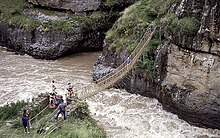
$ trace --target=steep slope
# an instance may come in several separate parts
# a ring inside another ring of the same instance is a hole
[[[129,91],[133,93],[138,93],[143,95],[158,98],[165,108],[177,114],[182,118],[193,124],[200,126],[205,126],[215,128],[220,128],[220,88],[218,84],[219,80],[219,43],[220,38],[219,34],[220,24],[220,1],[216,0],[211,1],[205,0],[200,1],[196,0],[162,0],[142,0],[126,9],[122,17],[116,22],[108,33],[105,39],[104,48],[102,55],[96,62],[94,70],[94,80],[100,77],[105,73],[112,70],[125,60],[142,35],[149,23],[153,21],[157,23],[159,27],[158,32],[154,37],[140,60],[137,64],[132,73],[130,79],[126,78],[117,86],[124,87]]]

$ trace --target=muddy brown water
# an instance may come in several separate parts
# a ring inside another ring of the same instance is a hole
[[[124,90],[114,89],[110,89],[103,91],[92,97],[87,100],[92,115],[106,131],[109,138],[209,138],[220,138],[220,130],[199,128],[189,124],[185,121],[180,119],[174,114],[165,111],[157,100],[128,93]],[[4,105],[4,104],[19,100],[28,100],[40,93],[49,92],[51,91],[51,81],[54,80],[57,87],[57,92],[61,94],[66,93],[67,82],[71,82],[75,86],[74,89],[76,90],[92,82],[92,71],[95,61],[99,55],[99,52],[91,53],[81,53],[56,60],[45,60],[35,59],[27,55],[16,55],[11,52],[7,52],[4,48],[0,47],[0,105]]]

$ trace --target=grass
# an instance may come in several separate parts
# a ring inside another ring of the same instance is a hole
[[[116,12],[112,13],[98,12],[94,12],[90,15],[84,16],[79,16],[71,14],[69,14],[69,18],[68,20],[60,21],[46,21],[48,22],[44,23],[44,27],[48,27],[48,31],[49,30],[52,32],[61,32],[63,31],[68,32],[72,32],[74,33],[76,28],[80,28],[81,30],[86,32],[89,31],[104,31],[103,29],[109,28],[111,25],[113,20],[118,17],[118,13]]]
[[[196,18],[192,17],[184,17],[180,19],[177,19],[174,13],[168,13],[166,16],[161,19],[161,22],[163,26],[164,26],[173,33],[175,33],[180,32],[185,34],[186,35],[190,36],[194,35],[198,32],[199,28],[200,25],[198,20]]]
[[[106,134],[104,130],[97,125],[96,121],[88,117],[88,118],[81,119],[72,117],[68,117],[65,121],[59,120],[61,121],[55,121],[50,123],[50,127],[48,132],[42,133],[37,133],[38,128],[37,128],[33,125],[35,127],[30,130],[30,134],[28,134],[28,137],[31,138],[37,138],[41,137],[50,138],[58,138],[62,137],[69,138],[106,138]],[[24,135],[24,131],[22,127],[16,129],[10,128],[10,129],[2,125],[2,127],[0,129],[0,137],[10,137],[23,138],[25,134]]]
[[[120,2],[119,0],[102,0],[102,4],[107,7],[111,7]]]
[[[73,116],[69,116],[65,121],[63,121],[63,117],[61,120],[57,121],[54,120],[54,114],[50,114],[54,111],[52,109],[48,109],[40,115],[37,119],[37,120],[31,122],[33,127],[30,131],[30,134],[28,134],[28,137],[33,138],[43,137],[48,138],[58,138],[62,137],[69,138],[106,138],[106,134],[104,130],[100,127],[97,125],[96,121],[89,116],[88,104],[85,102],[80,102],[77,104],[77,108]],[[0,115],[2,121],[0,123],[0,137],[18,138],[22,138],[25,136],[21,120],[21,113],[20,111],[28,104],[23,101],[15,103],[14,103],[0,107],[1,114]],[[40,111],[38,107],[37,108],[31,107],[33,105],[29,105],[27,106],[32,108],[32,109],[31,113],[32,117],[36,115]],[[11,128],[6,127],[5,124],[7,119],[13,119],[14,126]],[[47,126],[49,129],[48,131],[44,131]],[[43,130],[42,133],[37,132],[40,130]]]
[[[19,25],[29,27],[33,29],[40,25],[40,22],[36,20],[30,18],[22,14],[25,9],[28,9],[32,8],[32,5],[31,5],[24,0],[1,0],[0,3],[1,10],[2,14],[1,21],[10,25]]]
[[[19,116],[19,110],[20,112],[22,108],[27,105],[27,103],[23,101],[19,101],[15,103],[11,103],[6,105],[2,107],[0,107],[0,120],[5,120]]]
[[[129,55],[135,48],[142,37],[147,27],[153,22],[159,26],[166,27],[174,34],[180,31],[188,35],[195,35],[199,28],[199,24],[198,20],[193,17],[184,17],[180,19],[177,19],[175,14],[170,12],[170,8],[174,5],[179,5],[181,2],[181,0],[140,0],[125,10],[122,15],[116,22],[113,26],[111,30],[108,31],[106,37],[104,41],[104,45],[111,51],[117,54],[123,51],[127,51]],[[164,42],[164,38],[161,39],[158,34],[160,30],[157,30],[157,34],[151,40],[144,52],[143,55],[137,63],[135,68],[144,70],[148,72],[154,76],[155,72],[154,61],[154,52],[157,47]],[[113,0],[106,0],[105,3],[110,5],[116,1]]]
[[[87,30],[92,30],[94,31],[101,30],[105,27],[107,28],[111,27],[112,23],[119,15],[119,13],[115,12],[105,12],[95,11],[88,15],[82,16],[74,15],[73,13],[69,12],[65,13],[46,9],[33,7],[34,6],[30,4],[25,0],[2,0],[1,2],[0,0],[1,13],[2,11],[1,21],[7,24],[12,25],[16,25],[33,29],[36,29],[38,26],[43,25],[45,29],[44,30],[44,31],[48,31],[55,32],[55,33],[64,31],[73,32],[74,34],[76,26],[77,27],[81,27],[79,28],[84,31]],[[66,20],[61,20],[53,21],[47,20],[43,21],[37,20],[27,16],[23,13],[29,11],[27,12],[35,11],[40,12],[48,16],[56,16],[67,15],[70,17]]]
[[[104,42],[106,44],[104,45],[109,45],[109,50],[116,51],[117,53],[121,51],[123,48],[127,47],[132,51],[135,45],[137,45],[137,44],[144,32],[148,26],[156,17],[156,15],[148,10],[146,7],[148,5],[141,3],[143,2],[139,2],[131,6],[125,10],[123,16],[119,18],[110,31],[108,31]]]
[[[58,132],[54,132],[49,135],[48,138],[58,138],[62,137],[71,138],[106,138],[106,135],[103,129],[99,128],[95,122],[91,119],[89,118],[83,119],[69,118],[66,122],[65,120],[65,125],[62,126],[60,131]]]
[[[165,41],[164,37],[160,38],[158,31],[152,38],[148,45],[145,49],[143,53],[142,57],[140,57],[136,64],[135,68],[138,69],[144,70],[148,75],[149,78],[154,78],[156,74],[155,61],[155,57],[154,52],[158,46],[164,43]]]
[[[162,16],[162,15],[166,14],[168,10],[172,5],[176,3],[176,4],[180,3],[180,0],[142,0],[134,4],[125,10],[122,16],[117,21],[113,26],[111,30],[108,31],[105,39],[104,44],[108,46],[109,50],[116,51],[114,52],[119,53],[121,51],[126,47],[130,53],[133,49],[134,49],[150,23],[156,20]],[[105,2],[109,1],[110,2],[112,0],[108,0]]]

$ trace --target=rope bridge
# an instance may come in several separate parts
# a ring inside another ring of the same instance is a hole
[[[123,78],[132,68],[136,62],[142,54],[144,50],[144,49],[149,43],[152,37],[156,30],[156,25],[155,27],[151,26],[149,26],[146,31],[142,38],[139,42],[137,46],[131,54],[130,53],[129,59],[125,60],[121,65],[111,72],[105,76],[100,79],[95,82],[97,83],[92,83],[82,88],[78,91],[76,92],[78,96],[78,98],[82,100],[92,96],[105,89],[113,85],[119,80]]]

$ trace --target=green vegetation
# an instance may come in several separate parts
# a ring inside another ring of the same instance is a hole
[[[182,0],[162,0],[164,1],[160,1],[160,3],[156,3],[158,4],[153,6],[154,5],[152,5],[157,13],[158,13],[159,18],[160,17],[168,12],[168,11],[173,4],[179,5]]]
[[[28,3],[26,0],[3,0],[1,1],[0,2],[0,8],[1,6],[0,14],[2,11],[1,21],[7,24],[12,25],[17,25],[34,29],[41,25],[43,25],[44,29],[44,31],[48,31],[55,32],[55,33],[63,31],[74,32],[74,28],[79,27],[84,31],[85,30],[95,30],[110,27],[112,20],[116,20],[114,19],[117,18],[119,14],[116,12],[101,12],[95,11],[89,15],[81,16],[75,15],[71,12],[66,13],[62,12],[55,11],[47,9],[37,8],[33,7],[33,5]],[[34,19],[30,17],[26,14],[24,14],[28,12],[33,12],[37,13],[39,12],[44,14],[47,16],[56,16],[60,17],[61,16],[67,15],[70,17],[66,20],[59,20],[55,21],[47,20],[42,21]]]
[[[94,12],[90,15],[84,16],[76,16],[78,15],[69,14],[69,18],[70,17],[68,20],[60,21],[49,21],[43,26],[47,26],[50,30],[54,32],[63,31],[72,31],[75,29],[73,28],[80,27],[83,31],[86,30],[91,30],[96,31],[100,30],[104,28],[108,28],[111,24],[111,20],[118,17],[118,13],[116,12],[112,13],[98,12]]]
[[[119,0],[102,0],[103,6],[110,7],[112,7],[121,1]]]
[[[112,29],[108,31],[104,42],[107,47],[108,45],[108,49],[117,53],[118,53],[126,49],[129,53],[131,53],[137,45],[144,33],[148,26],[153,22],[157,23],[158,22],[161,15],[165,14],[170,7],[173,3],[178,3],[181,1],[177,0],[163,0],[165,1],[157,0],[142,0],[134,4],[125,10],[123,16],[119,18],[117,22],[113,25]],[[153,76],[154,76],[155,72],[154,61],[154,51],[157,47],[159,45],[163,43],[164,42],[159,36],[157,31],[157,35],[154,36],[145,50],[143,55],[141,59],[137,62],[136,67],[136,68],[145,70],[146,71]]]
[[[126,46],[130,53],[137,45],[137,44],[144,33],[149,24],[154,21],[157,22],[159,21],[160,17],[161,16],[167,13],[168,9],[175,3],[180,3],[180,0],[162,0],[164,1],[158,0],[142,0],[134,4],[125,10],[123,16],[119,18],[117,22],[113,25],[112,29],[108,31],[106,36],[105,43],[107,45],[109,45],[109,50],[116,51],[117,53],[124,49]],[[111,0],[108,0],[105,2],[109,1]]]
[[[131,53],[137,45],[148,26],[153,22],[159,26],[163,28],[165,27],[173,33],[181,32],[187,35],[195,35],[199,28],[199,24],[198,20],[192,17],[186,17],[179,19],[177,19],[174,13],[170,13],[170,9],[174,4],[179,5],[182,0],[140,0],[125,10],[123,14],[113,26],[111,30],[108,31],[104,42],[108,49],[118,54],[122,51],[126,51],[129,53]],[[159,37],[159,29],[156,34],[145,49],[143,55],[137,63],[135,68],[144,70],[149,73],[153,77],[156,72],[154,65],[154,52],[157,47],[164,42],[164,38]],[[115,2],[114,0],[105,0],[106,4],[111,4]]]
[[[37,129],[39,128],[35,128],[34,123],[33,126],[34,128],[31,129],[29,135],[28,133],[29,138],[37,138],[41,137],[50,138],[59,138],[63,137],[68,138],[106,138],[106,135],[103,129],[99,127],[93,119],[89,118],[82,119],[71,117],[70,117],[65,120],[66,121],[61,120],[52,122],[51,121],[50,126],[48,126],[49,131],[43,132],[42,130],[42,133],[37,132]],[[3,125],[2,126],[0,129],[0,137],[9,137],[13,138],[14,137],[19,138],[23,138],[25,134],[24,135],[24,131],[22,127],[18,128],[8,128]]]
[[[50,133],[52,134],[47,135],[48,138],[58,138],[62,137],[69,138],[106,138],[106,136],[104,130],[99,128],[94,120],[89,118],[81,119],[70,117],[72,118],[68,118],[61,127],[61,130],[56,132]]]
[[[175,16],[175,14],[171,13],[167,14],[164,18],[161,19],[162,26],[163,25],[173,32],[174,33],[180,32],[185,34],[188,35],[195,35],[199,29],[199,22],[196,18],[192,17],[184,17],[178,20]]]
[[[143,4],[142,2],[139,2],[131,6],[125,10],[123,16],[119,18],[117,22],[115,23],[110,31],[108,31],[105,40],[105,44],[109,44],[109,49],[113,51],[119,52],[124,48],[126,47],[131,51],[135,48],[138,42],[148,26],[156,17],[157,16],[155,13],[149,12],[150,11],[146,8],[147,6],[147,4]]]
[[[5,22],[3,23],[8,23],[10,25],[18,25],[25,26],[33,28],[37,28],[35,27],[39,26],[40,22],[36,20],[30,18],[24,15],[23,12],[26,9],[28,9],[32,7],[31,5],[26,2],[26,0],[1,0],[0,3],[1,10],[0,10],[2,13],[1,21]]]
[[[23,101],[19,101],[15,103],[11,103],[6,105],[2,107],[0,107],[0,124],[3,123],[4,123],[4,121],[9,119],[13,122],[14,126],[12,127],[20,127],[21,122],[20,118],[22,115],[22,111],[25,107],[27,109],[31,109],[30,112],[30,116],[33,117],[39,113],[44,107],[40,106],[42,107],[35,106],[34,100],[32,103],[28,103]],[[52,110],[48,109],[46,110],[45,110],[43,114],[40,114],[39,118],[41,118],[50,113],[51,113]]]
[[[133,3],[126,0],[101,0],[101,8],[104,9],[113,9],[122,10],[120,9],[118,8],[120,7],[125,7],[123,6]]]
[[[88,104],[85,102],[78,102],[77,105],[77,109],[75,111],[74,117],[75,115],[75,117],[83,119],[83,118],[87,118],[89,115]]]
[[[158,46],[162,44],[163,42],[164,44],[164,38],[160,38],[158,31],[152,38],[148,45],[145,49],[142,56],[137,62],[135,68],[138,69],[144,70],[150,78],[154,78],[156,74],[156,69],[154,63],[155,65],[155,57],[154,52]]]
[[[0,120],[5,120],[16,117],[17,116],[19,116],[19,110],[20,112],[22,108],[27,105],[27,103],[23,101],[19,101],[15,103],[11,103],[6,105],[2,107],[0,107]]]
[[[89,112],[87,103],[85,102],[78,102],[77,107],[74,114],[72,116],[66,117],[68,118],[64,121],[62,116],[61,120],[56,121],[54,118],[53,110],[52,109],[48,109],[43,112],[35,121],[32,121],[32,127],[34,127],[30,130],[30,134],[28,134],[28,137],[33,138],[43,137],[48,138],[58,138],[62,137],[69,138],[106,138],[106,134],[104,130],[97,125],[96,121],[89,116]],[[22,101],[21,102],[13,103],[12,104],[1,107],[0,106],[1,115],[1,119],[0,126],[1,124],[0,133],[0,137],[10,137],[23,138],[25,134],[22,125],[21,118],[22,108],[28,104]],[[30,112],[32,117],[36,115],[39,111],[37,107],[36,108],[32,107],[33,103],[28,105],[29,109],[31,107],[32,111]],[[13,119],[12,124],[13,122],[13,127],[9,127],[5,126],[6,120],[8,120],[9,119]],[[48,130],[45,129],[47,128]]]

